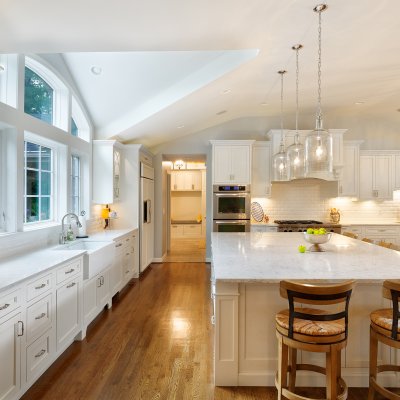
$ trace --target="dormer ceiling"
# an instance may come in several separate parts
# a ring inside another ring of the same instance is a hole
[[[307,0],[274,1],[256,0],[245,2],[241,0],[201,1],[127,1],[109,2],[44,0],[36,4],[17,1],[3,1],[0,17],[0,46],[2,53],[35,53],[44,54],[61,53],[79,89],[93,122],[96,138],[118,138],[124,141],[141,143],[151,146],[187,135],[238,118],[255,116],[276,117],[280,110],[280,92],[278,70],[283,68],[289,70],[285,80],[285,116],[292,116],[287,128],[293,128],[295,81],[295,55],[290,46],[300,42],[304,47],[300,54],[300,113],[313,114],[316,105],[317,69],[317,15],[311,10],[319,2]],[[328,10],[323,14],[322,103],[324,113],[356,114],[360,118],[365,116],[394,121],[399,120],[400,52],[397,42],[400,32],[400,1],[336,0],[327,2]],[[100,74],[93,74],[92,67],[100,67]]]

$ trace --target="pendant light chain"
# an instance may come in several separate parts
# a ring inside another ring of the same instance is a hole
[[[321,79],[322,57],[322,10],[321,10],[317,12],[319,16],[318,35],[318,103],[317,116],[322,117],[321,104]]]
[[[280,109],[281,115],[281,146],[285,145],[284,144],[283,124],[283,85],[283,78],[284,74],[288,71],[284,70],[281,70],[277,72],[281,75],[281,95],[280,93],[281,101],[281,111]]]
[[[295,123],[296,127],[296,134],[298,134],[298,126],[299,106],[299,49],[302,47],[298,46],[295,48],[296,54],[296,119]]]

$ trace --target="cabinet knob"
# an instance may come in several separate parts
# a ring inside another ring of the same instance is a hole
[[[36,319],[34,320],[38,320],[44,318],[46,315],[46,313],[42,313],[34,318]]]

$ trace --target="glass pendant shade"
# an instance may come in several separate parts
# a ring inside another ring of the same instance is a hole
[[[287,155],[284,149],[284,147],[283,143],[281,143],[279,152],[274,155],[273,158],[273,162],[274,180],[277,181],[286,181],[287,179]]]
[[[318,178],[329,179],[333,174],[333,140],[329,132],[319,127],[318,127],[308,135],[305,140],[305,176]]]
[[[305,170],[304,146],[300,143],[298,134],[295,135],[295,140],[293,144],[287,148],[287,159],[288,179],[290,180],[295,179],[299,179],[304,178]]]

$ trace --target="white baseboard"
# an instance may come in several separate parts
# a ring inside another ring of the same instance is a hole
[[[206,258],[205,261],[207,263],[211,263],[212,259],[210,258]]]

